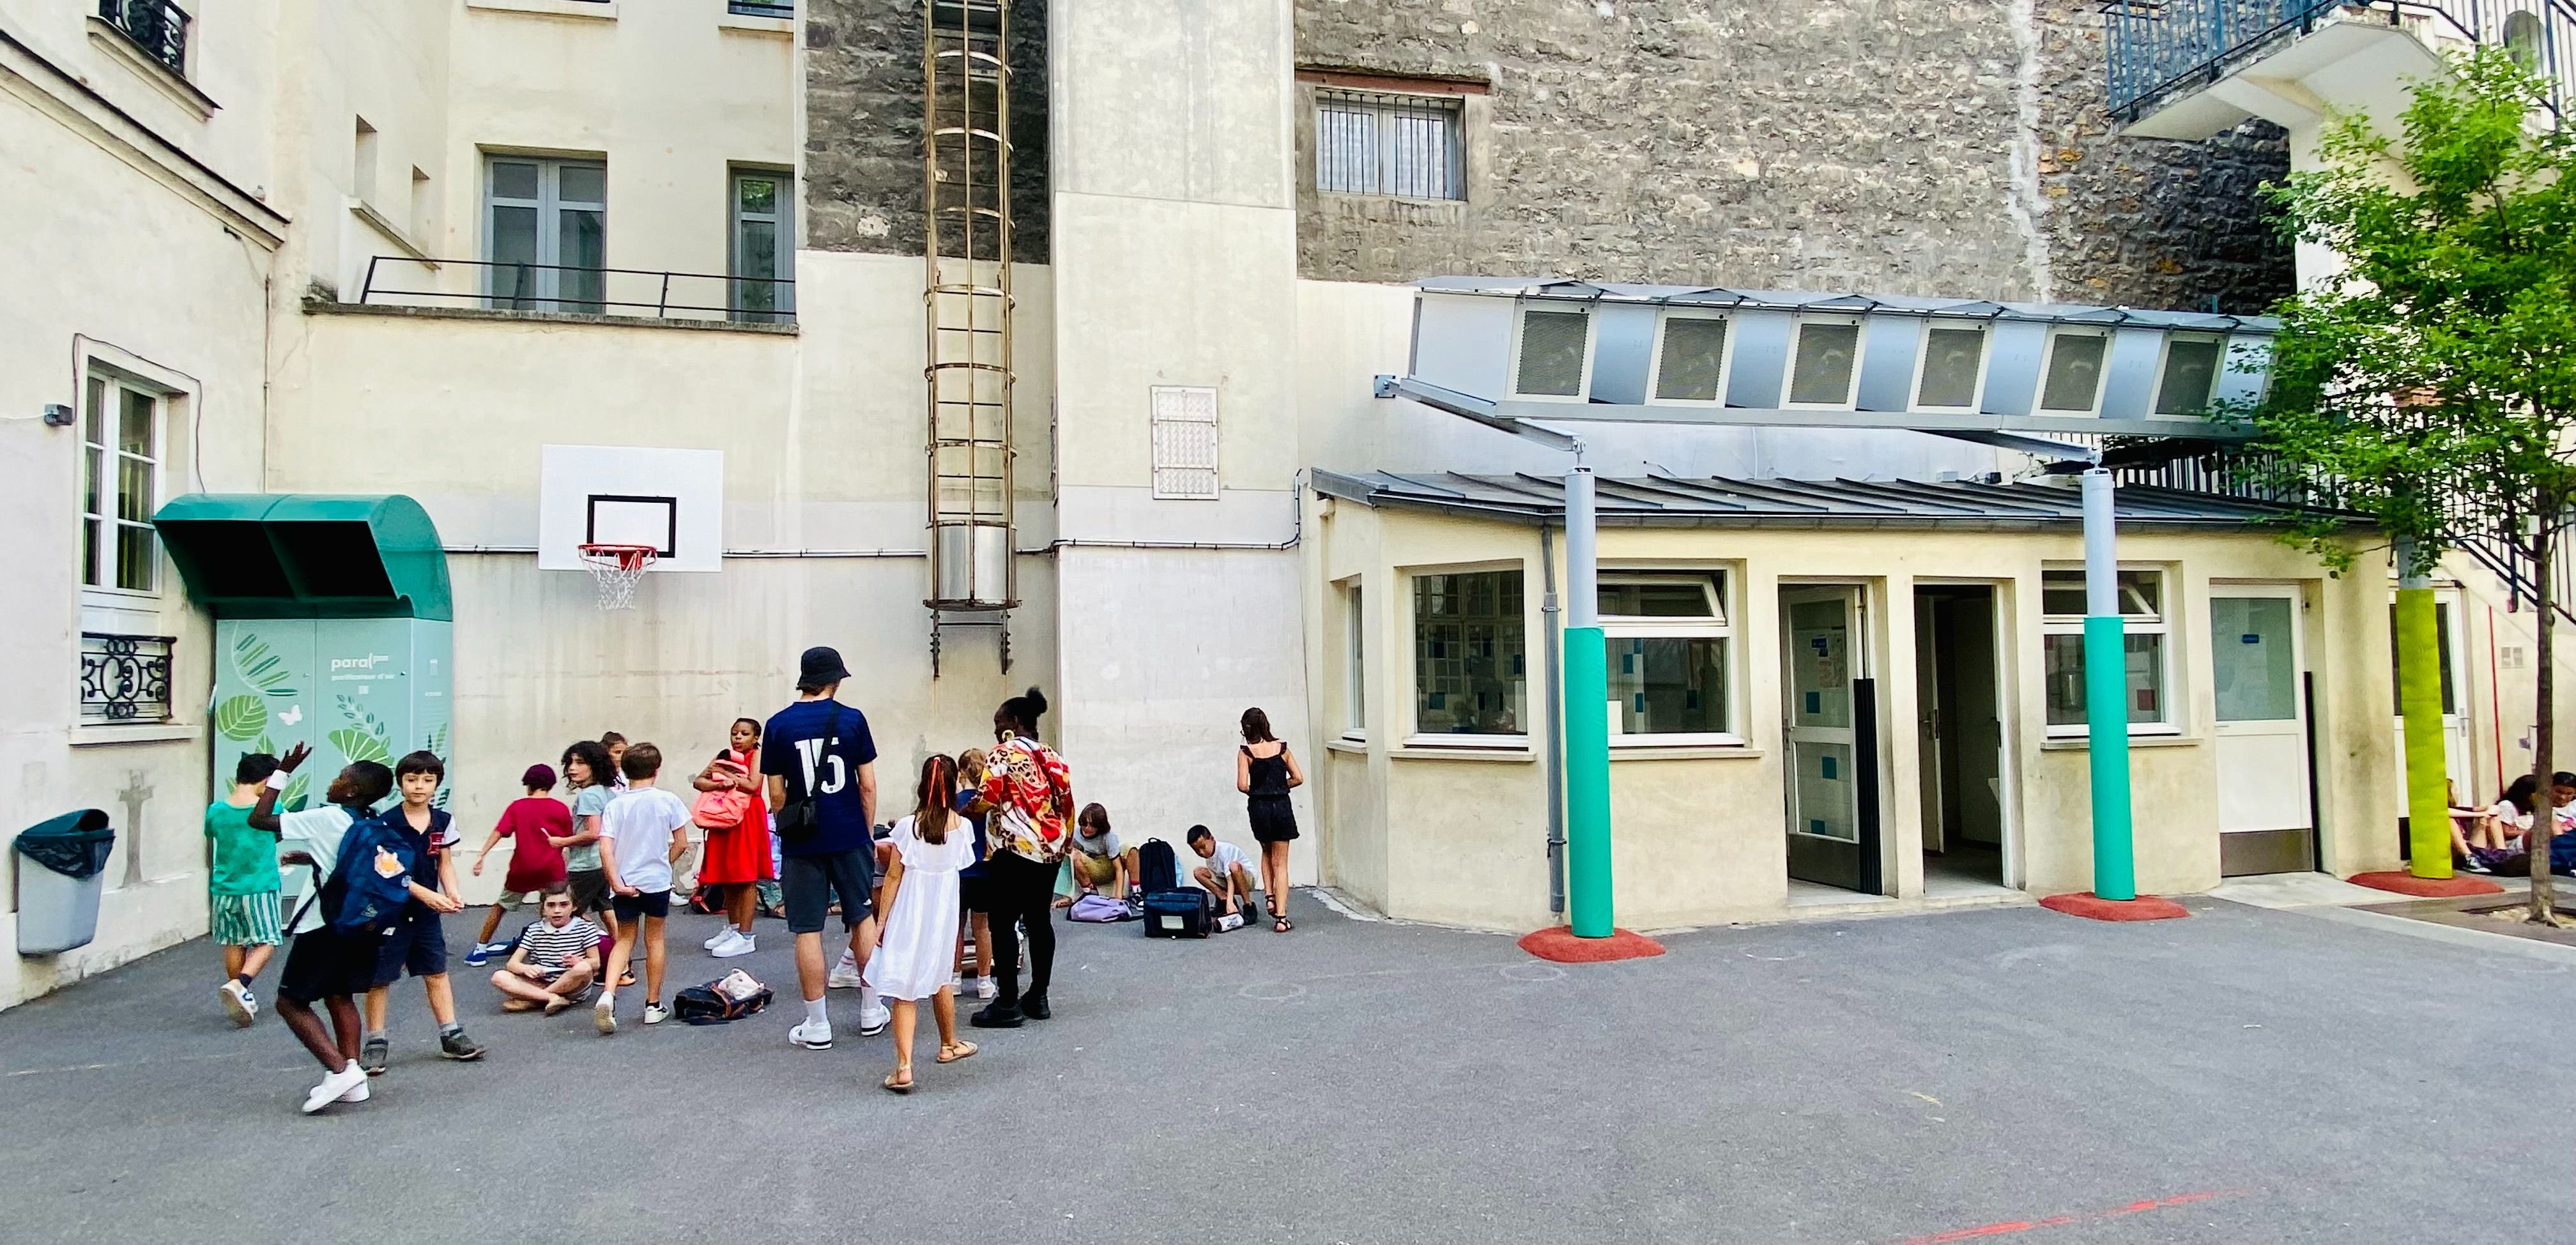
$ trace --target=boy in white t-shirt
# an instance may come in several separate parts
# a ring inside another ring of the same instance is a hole
[[[647,1003],[643,1012],[643,1024],[656,1025],[668,1016],[660,1001],[665,962],[664,930],[672,887],[671,858],[690,820],[688,807],[675,795],[654,784],[663,756],[655,745],[639,742],[625,749],[619,763],[629,789],[610,803],[601,821],[600,855],[612,896],[611,904],[617,928],[609,965],[602,974],[602,995],[594,1006],[594,1024],[603,1036],[616,1032],[614,1000],[617,983],[629,967],[640,935],[645,950]]]
[[[1256,888],[1254,866],[1250,856],[1235,844],[1219,841],[1205,825],[1194,825],[1187,832],[1187,843],[1206,863],[1193,869],[1192,876],[1200,886],[1218,898],[1221,916],[1237,916],[1247,921],[1255,910],[1251,897]]]

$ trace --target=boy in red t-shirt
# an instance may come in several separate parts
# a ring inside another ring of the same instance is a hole
[[[508,805],[472,866],[474,876],[482,875],[486,858],[506,836],[514,845],[500,896],[492,906],[474,948],[463,958],[468,965],[483,966],[493,954],[507,954],[512,944],[492,941],[511,901],[520,894],[541,893],[564,884],[568,875],[562,849],[575,834],[569,809],[550,794],[558,778],[552,768],[541,763],[530,766],[522,775],[526,795]]]

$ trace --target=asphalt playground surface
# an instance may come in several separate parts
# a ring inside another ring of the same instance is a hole
[[[791,1002],[728,1028],[662,1026],[597,1037],[584,1007],[556,1018],[500,1014],[486,976],[457,968],[463,1015],[492,1053],[478,1065],[441,1062],[418,989],[396,993],[394,1063],[367,1104],[296,1114],[318,1070],[271,1015],[236,1031],[216,1005],[214,951],[194,942],[0,1015],[0,1241],[1016,1242],[2025,1241],[2576,1241],[2575,967],[2204,899],[2187,921],[2108,926],[2026,907],[1676,934],[1662,958],[1563,968],[1529,959],[1504,937],[1340,918],[1301,893],[1295,933],[1250,929],[1194,944],[1143,939],[1133,925],[1063,927],[1052,1021],[985,1035],[979,1057],[934,1068],[926,1015],[917,1093],[883,1093],[889,1038],[856,1039],[854,994],[835,991],[836,1049],[791,1049],[793,972],[783,927],[763,921],[760,952],[738,961]],[[717,977],[700,917],[673,920],[673,986]]]

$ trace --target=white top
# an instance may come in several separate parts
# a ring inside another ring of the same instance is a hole
[[[602,818],[602,841],[613,845],[617,878],[627,886],[644,893],[670,890],[673,881],[669,858],[672,832],[687,826],[690,812],[675,794],[658,787],[631,789],[612,800]]]
[[[915,819],[907,816],[894,826],[891,837],[903,866],[904,874],[884,924],[879,946],[865,968],[865,981],[887,999],[917,1000],[932,997],[949,983],[954,962],[959,916],[960,871],[973,860],[973,827],[963,816],[955,819],[939,845],[928,844],[917,836]]]
[[[890,836],[907,873],[957,873],[973,861],[973,826],[961,815],[953,817],[941,844],[929,844],[918,837],[915,817],[907,816],[896,823]]]
[[[321,807],[279,814],[280,832],[279,853],[301,851],[310,854],[318,866],[320,877],[327,878],[336,866],[337,852],[355,818],[348,809],[327,803]],[[284,915],[292,919],[299,907],[304,907],[303,917],[286,933],[297,934],[313,931],[323,924],[320,903],[303,906],[303,898],[315,890],[312,880],[317,874],[306,868],[289,866],[284,869]]]
[[[1221,840],[1215,841],[1213,855],[1205,859],[1205,866],[1221,877],[1228,875],[1238,866],[1257,879],[1258,867],[1243,849],[1235,844]]]

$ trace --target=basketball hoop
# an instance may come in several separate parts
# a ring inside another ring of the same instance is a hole
[[[636,584],[657,559],[657,550],[649,545],[584,544],[578,547],[580,555],[596,584],[598,608],[603,611],[633,609]]]

